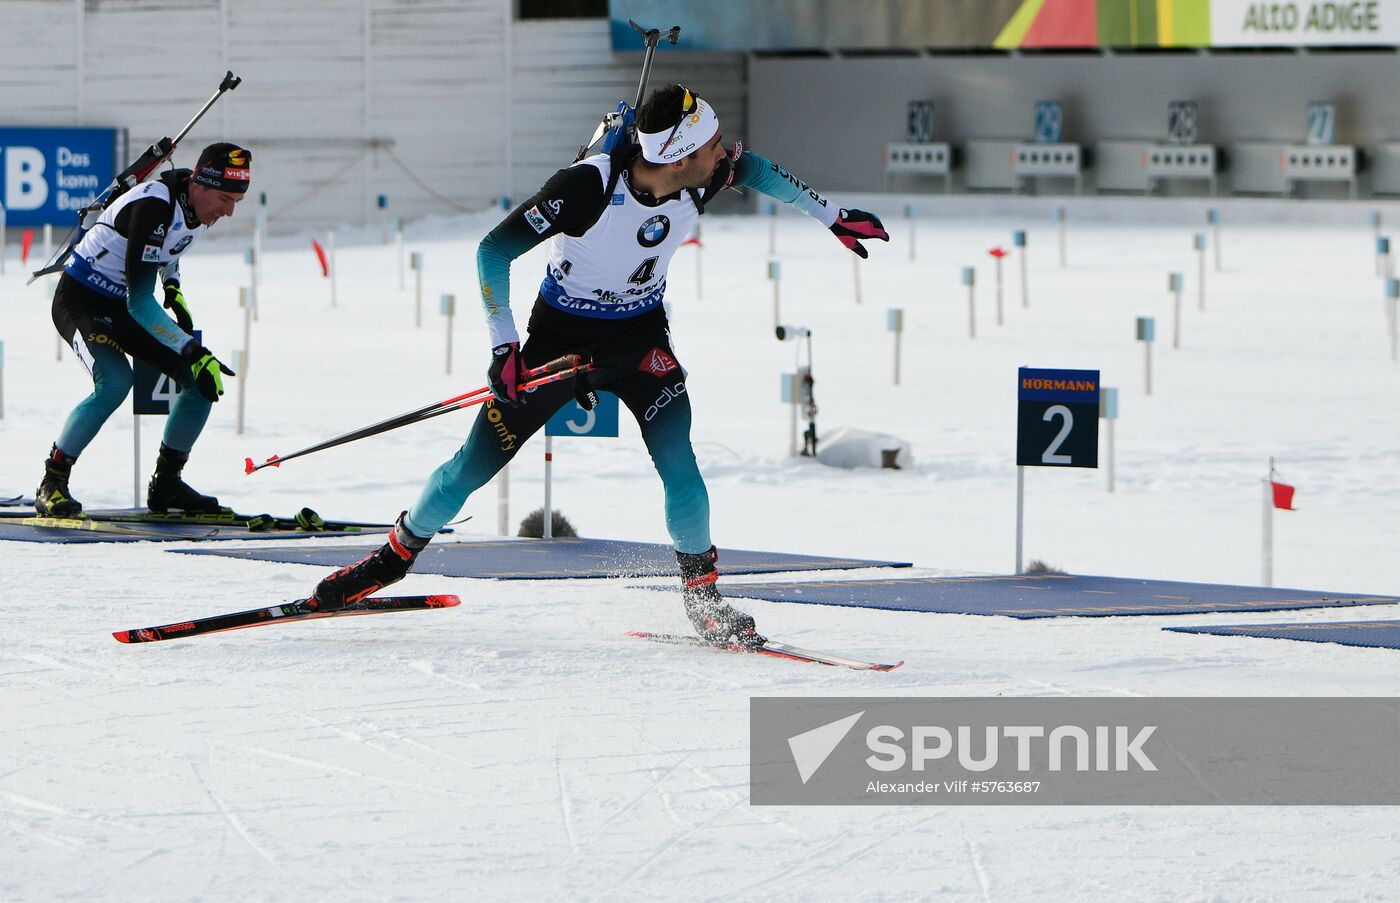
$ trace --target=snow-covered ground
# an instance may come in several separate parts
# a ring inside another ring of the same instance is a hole
[[[622,636],[627,629],[682,629],[679,600],[626,581],[487,582],[413,574],[401,589],[460,593],[464,605],[449,611],[301,624],[150,646],[119,646],[109,631],[304,596],[322,572],[311,568],[171,554],[169,544],[1,545],[0,625],[0,900],[257,900],[523,899],[616,900],[1088,900],[1391,899],[1400,883],[1394,815],[1386,808],[752,807],[748,801],[748,697],[776,695],[1397,695],[1400,659],[1394,651],[1162,633],[1161,625],[1338,619],[1334,612],[1031,621],[752,602],[761,629],[787,642],[909,663],[892,674],[867,674],[645,644]],[[1365,205],[1224,201],[1224,273],[1209,272],[1205,312],[1198,311],[1192,233],[1204,227],[1206,202],[1078,201],[1070,205],[1069,268],[1058,267],[1051,201],[920,198],[916,262],[910,260],[904,196],[860,200],[885,215],[895,239],[860,266],[861,303],[856,303],[851,256],[814,223],[780,217],[783,320],[813,328],[820,430],[848,426],[893,433],[912,443],[916,466],[902,471],[841,471],[787,456],[788,418],[778,388],[795,346],[774,341],[765,219],[705,217],[703,297],[697,297],[695,249],[683,249],[672,268],[670,297],[676,350],[689,371],[697,451],[710,488],[716,541],[731,547],[912,560],[927,573],[1009,573],[1014,563],[1016,366],[1101,369],[1104,385],[1120,387],[1116,493],[1106,492],[1104,471],[1032,469],[1027,476],[1026,555],[1075,573],[1251,584],[1261,579],[1261,482],[1272,455],[1300,510],[1274,517],[1276,584],[1347,592],[1400,593],[1400,364],[1393,363]],[[464,437],[469,418],[458,414],[244,477],[241,460],[281,453],[484,383],[487,338],[475,305],[474,245],[498,214],[416,224],[406,246],[425,255],[424,328],[415,330],[412,289],[399,291],[396,255],[374,229],[340,231],[337,308],[303,234],[271,239],[247,379],[247,433],[234,434],[238,380],[214,413],[186,476],[241,510],[286,512],[308,504],[328,516],[378,520],[393,517]],[[13,243],[0,291],[6,409],[0,424],[0,497],[34,491],[47,447],[90,382],[68,351],[57,363],[46,290],[23,287]],[[621,439],[556,442],[554,502],[586,536],[665,542],[660,488],[633,425],[624,419]],[[243,334],[237,299],[250,214],[202,242],[183,265],[187,297],[212,349],[229,361]],[[73,490],[92,509],[132,504],[132,418],[118,413],[74,469]],[[1006,262],[1005,326],[995,326],[991,245],[1009,246],[1013,228],[1030,230],[1030,308],[1021,307],[1017,258]],[[534,439],[510,469],[513,523],[543,499],[543,438]],[[493,487],[468,502],[462,538],[494,535],[498,500]],[[539,249],[514,269],[515,310],[522,326],[544,263]],[[1135,317],[1157,317],[1153,396],[1145,396]],[[905,309],[902,385],[893,387],[885,309]],[[457,293],[454,376],[445,375],[440,293]],[[1186,274],[1181,350],[1171,350],[1170,270]],[[961,266],[978,266],[978,338],[969,340]],[[142,483],[159,439],[160,418],[144,421]],[[1347,609],[1346,619],[1395,617],[1383,607]]]

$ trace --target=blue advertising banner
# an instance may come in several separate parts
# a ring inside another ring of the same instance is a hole
[[[76,212],[93,201],[117,174],[118,143],[125,143],[125,130],[108,128],[68,128],[0,127],[0,203],[6,208],[8,221],[11,226],[70,225],[76,221]]]

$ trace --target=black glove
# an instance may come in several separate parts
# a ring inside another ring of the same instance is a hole
[[[204,397],[211,402],[217,402],[223,393],[222,375],[237,376],[228,366],[218,361],[208,349],[191,341],[182,352],[182,356],[190,368],[191,381]]]
[[[873,214],[857,209],[849,210],[842,208],[836,221],[829,229],[843,245],[865,260],[869,255],[859,239],[875,239],[888,241],[889,237],[878,217]]]
[[[172,279],[164,281],[164,299],[163,306],[170,311],[179,326],[185,333],[193,335],[194,331],[192,316],[183,296],[179,283]]]
[[[520,356],[520,347],[518,341],[495,346],[492,351],[492,359],[488,373],[491,390],[497,400],[512,406],[521,404],[519,385],[523,372],[523,362]]]
[[[587,372],[576,374],[574,382],[575,400],[584,411],[591,411],[598,405],[598,397],[592,385]]]

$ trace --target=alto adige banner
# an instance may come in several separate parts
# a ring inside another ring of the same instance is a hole
[[[1211,0],[1211,46],[1339,46],[1400,45],[1400,0],[1358,0],[1354,2],[1249,2],[1245,0]]]

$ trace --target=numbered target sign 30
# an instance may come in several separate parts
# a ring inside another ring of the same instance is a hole
[[[617,437],[619,432],[619,401],[616,395],[609,392],[598,391],[597,402],[592,411],[586,411],[575,401],[570,401],[554,414],[546,424],[546,436],[561,436],[605,438]]]
[[[1017,466],[1097,467],[1100,373],[1096,370],[1055,370],[1024,368],[1018,369],[1018,405]]]

